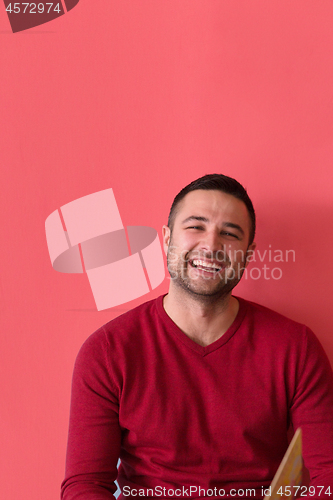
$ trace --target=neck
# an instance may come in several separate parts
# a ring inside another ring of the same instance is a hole
[[[182,331],[190,338],[199,345],[206,346],[219,339],[228,329],[236,318],[239,308],[239,304],[236,298],[231,296],[231,291],[228,295],[214,299],[212,297],[192,296],[186,291],[175,289],[170,286],[169,292],[164,299],[164,308],[167,314]]]

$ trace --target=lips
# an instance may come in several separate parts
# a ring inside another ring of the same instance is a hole
[[[221,264],[221,262],[203,259],[193,259],[189,261],[189,262],[192,267],[212,274],[220,272],[225,266],[224,264]]]

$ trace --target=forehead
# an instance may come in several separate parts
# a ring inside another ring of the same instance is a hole
[[[217,223],[232,222],[241,225],[244,231],[249,230],[250,223],[250,219],[247,208],[244,202],[229,194],[216,190],[196,190],[186,194],[179,204],[176,215],[175,222],[180,223],[186,218],[190,216],[202,216],[207,217],[209,221]]]

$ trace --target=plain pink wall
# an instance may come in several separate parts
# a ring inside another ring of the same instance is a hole
[[[86,276],[59,274],[52,269],[46,246],[44,221],[52,211],[77,198],[112,186],[125,225],[149,225],[159,230],[164,225],[173,196],[188,182],[206,173],[220,172],[236,177],[248,190],[258,212],[258,250],[295,249],[296,261],[281,264],[283,275],[280,280],[244,280],[235,293],[264,304],[310,326],[316,332],[333,362],[332,317],[332,264],[333,54],[333,1],[298,0],[152,0],[91,2],[83,0],[69,13],[47,25],[12,35],[4,7],[0,5],[1,213],[1,379],[1,495],[8,500],[58,500],[60,483],[63,479],[71,380],[74,359],[81,344],[97,327],[135,305],[167,291],[168,279],[149,295],[118,308],[97,312]]]

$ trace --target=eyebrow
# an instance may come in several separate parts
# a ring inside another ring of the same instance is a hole
[[[201,216],[192,216],[194,215],[187,217],[186,219],[182,221],[182,224],[184,224],[192,220],[200,221],[205,222],[209,222],[209,219],[206,218]]]
[[[207,217],[199,216],[195,216],[193,215],[186,218],[186,219],[182,221],[182,224],[185,224],[193,220],[198,221],[209,223],[209,219],[205,218]],[[224,222],[223,225],[223,227],[232,228],[237,230],[243,235],[245,234],[244,231],[240,225],[230,222]]]

